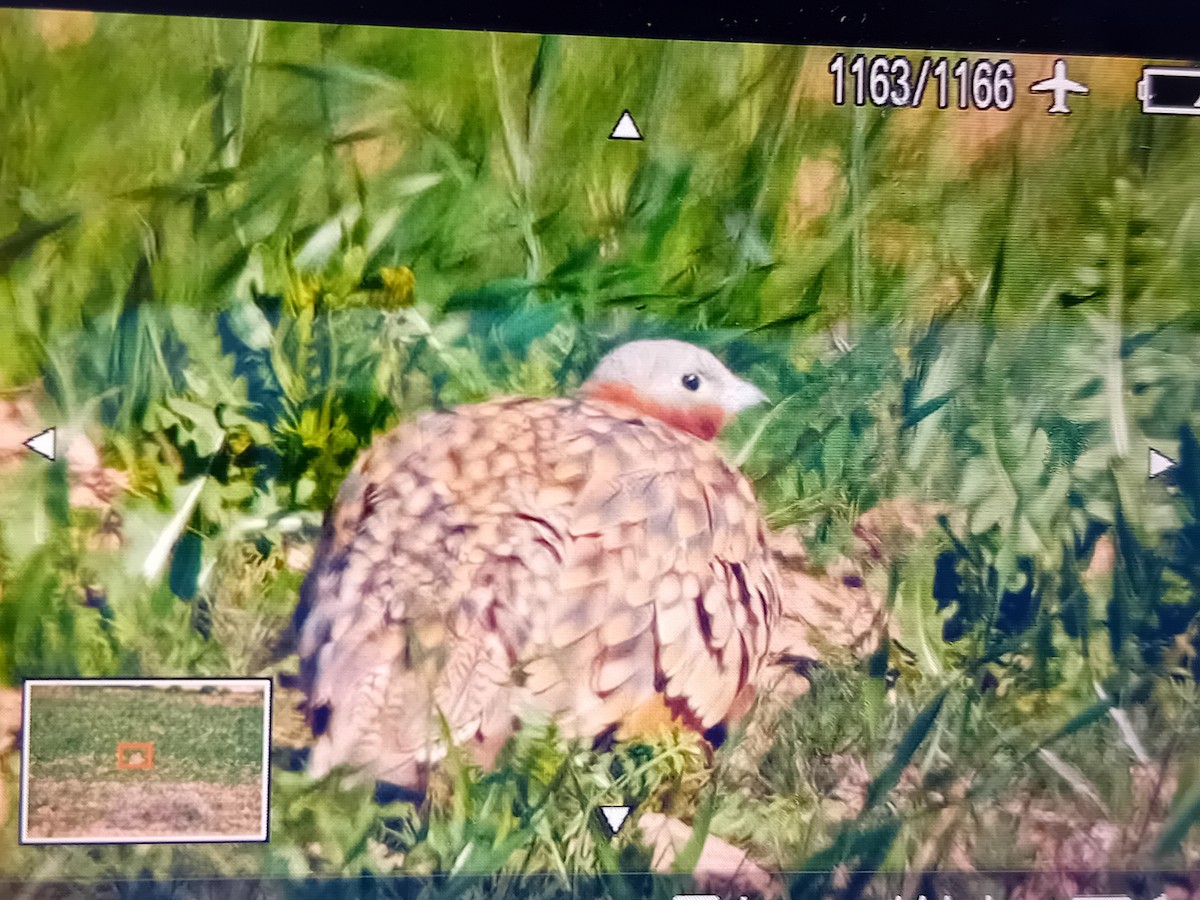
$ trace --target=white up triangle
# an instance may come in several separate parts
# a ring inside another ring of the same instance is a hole
[[[604,818],[612,834],[616,834],[620,830],[627,818],[632,808],[628,806],[605,805],[600,807],[600,811]]]
[[[629,110],[625,110],[621,115],[609,136],[610,139],[621,140],[642,140],[643,136],[637,126]]]
[[[1155,478],[1176,467],[1177,462],[1164,454],[1150,447],[1149,454],[1149,478]]]
[[[56,428],[49,428],[30,438],[24,442],[24,446],[47,459],[53,461],[56,457]]]

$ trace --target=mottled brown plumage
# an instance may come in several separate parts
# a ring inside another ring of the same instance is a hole
[[[762,399],[757,389],[733,377],[708,353],[679,342],[642,342],[624,347],[627,359],[601,366],[578,398],[499,400],[421,416],[377,440],[359,459],[341,490],[302,592],[299,650],[316,740],[311,767],[317,775],[340,763],[362,768],[380,779],[414,786],[445,753],[444,729],[455,744],[495,749],[518,724],[553,720],[567,737],[630,736],[670,720],[702,731],[724,720],[741,705],[767,650],[770,628],[780,613],[777,576],[750,484],[709,443],[652,411],[689,405],[690,393],[674,399],[668,380],[700,370],[706,379],[691,408],[729,414]]]

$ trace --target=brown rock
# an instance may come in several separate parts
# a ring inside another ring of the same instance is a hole
[[[895,497],[884,500],[861,515],[855,525],[854,531],[865,556],[885,564],[889,564],[906,553],[914,543],[937,525],[938,518],[948,512],[946,504],[922,501],[907,497]]]
[[[706,837],[693,874],[698,890],[727,894],[757,892],[766,897],[779,897],[783,891],[778,880],[749,858],[746,853],[718,837],[710,834]],[[693,834],[693,829],[685,823],[658,813],[643,813],[638,821],[638,826],[652,850],[652,868],[659,873],[672,873],[677,854],[687,845]]]

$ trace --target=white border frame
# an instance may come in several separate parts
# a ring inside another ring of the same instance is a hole
[[[195,677],[191,678],[147,678],[125,679],[82,678],[68,679],[26,679],[22,687],[22,726],[19,813],[19,843],[25,845],[177,844],[182,843],[260,843],[269,841],[270,761],[273,693],[273,681],[269,678]],[[260,687],[263,693],[262,801],[261,833],[245,835],[149,835],[137,838],[95,837],[31,838],[28,834],[28,799],[30,712],[30,690],[31,686],[112,687],[177,686],[185,684],[197,688],[209,685],[227,687],[235,685]]]

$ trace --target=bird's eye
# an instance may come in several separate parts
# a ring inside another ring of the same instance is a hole
[[[699,375],[692,373],[684,374],[681,380],[682,385],[689,391],[697,391],[700,386],[701,380]]]

